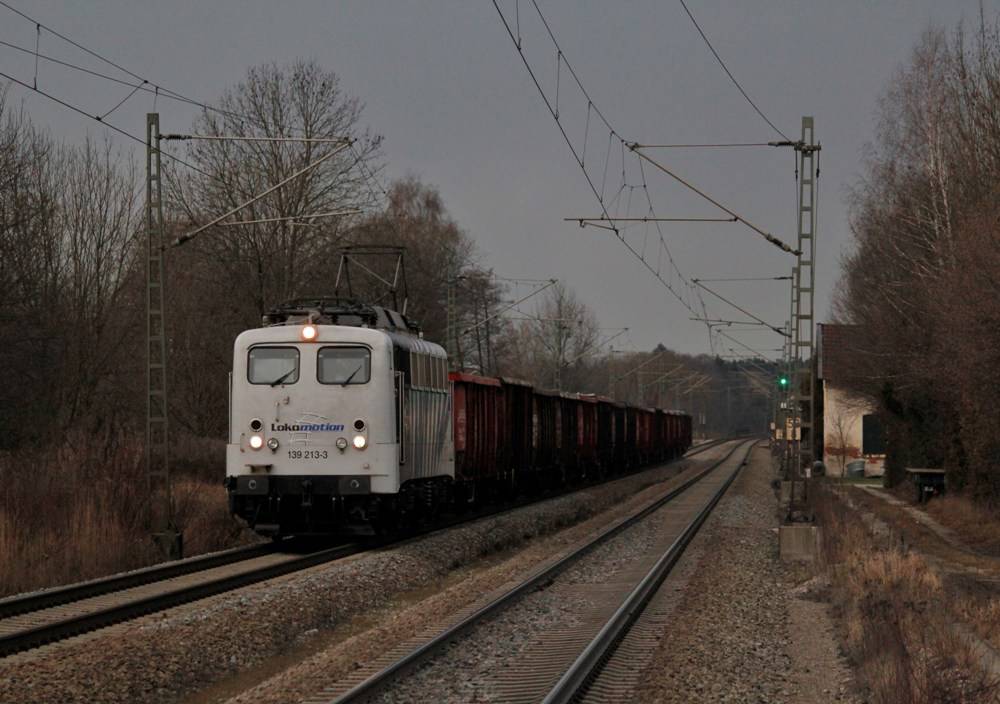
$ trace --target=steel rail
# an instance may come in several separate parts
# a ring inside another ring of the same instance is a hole
[[[307,568],[353,555],[366,549],[356,544],[347,544],[312,553],[280,563],[191,586],[173,590],[21,631],[0,637],[0,657],[9,655],[162,610]]]
[[[388,685],[395,679],[493,613],[509,605],[534,588],[551,580],[570,566],[602,544],[643,519],[683,493],[724,463],[736,452],[740,445],[736,444],[728,453],[709,467],[668,492],[652,503],[621,522],[608,527],[587,543],[536,573],[416,648],[403,657],[374,674],[344,693],[331,700],[328,704],[342,704],[364,701]]]
[[[597,676],[618,645],[634,624],[692,540],[746,463],[757,441],[753,441],[749,446],[740,464],[719,488],[708,502],[662,555],[578,657],[543,700],[543,704],[570,704],[578,699]]]
[[[735,438],[722,438],[709,440],[692,447],[688,452],[683,455],[678,459],[690,458],[704,451],[728,441],[740,439],[737,437]]]
[[[0,620],[113,592],[120,591],[241,561],[275,552],[280,546],[273,543],[268,543],[234,548],[168,563],[155,565],[116,575],[0,599]]]

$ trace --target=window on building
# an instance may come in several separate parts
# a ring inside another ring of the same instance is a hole
[[[862,416],[862,455],[885,455],[885,449],[882,426],[878,417],[873,414],[867,414]]]

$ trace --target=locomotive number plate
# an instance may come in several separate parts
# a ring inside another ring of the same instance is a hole
[[[309,450],[293,449],[288,451],[288,455],[289,459],[328,459],[329,454],[327,450]]]

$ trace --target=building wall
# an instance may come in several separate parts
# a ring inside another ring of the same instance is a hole
[[[824,380],[823,385],[823,423],[824,451],[823,455],[828,474],[832,476],[843,476],[847,463],[862,457],[863,416],[876,412],[873,405]],[[867,455],[865,470],[866,476],[880,476],[884,471],[884,455]]]

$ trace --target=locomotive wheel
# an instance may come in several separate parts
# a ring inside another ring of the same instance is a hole
[[[371,524],[376,536],[383,538],[390,538],[399,534],[400,528],[398,505],[394,498],[382,498],[375,507],[371,519]]]
[[[456,514],[461,515],[465,513],[475,506],[478,500],[475,481],[456,481],[453,485],[453,490],[451,493],[453,510]]]

